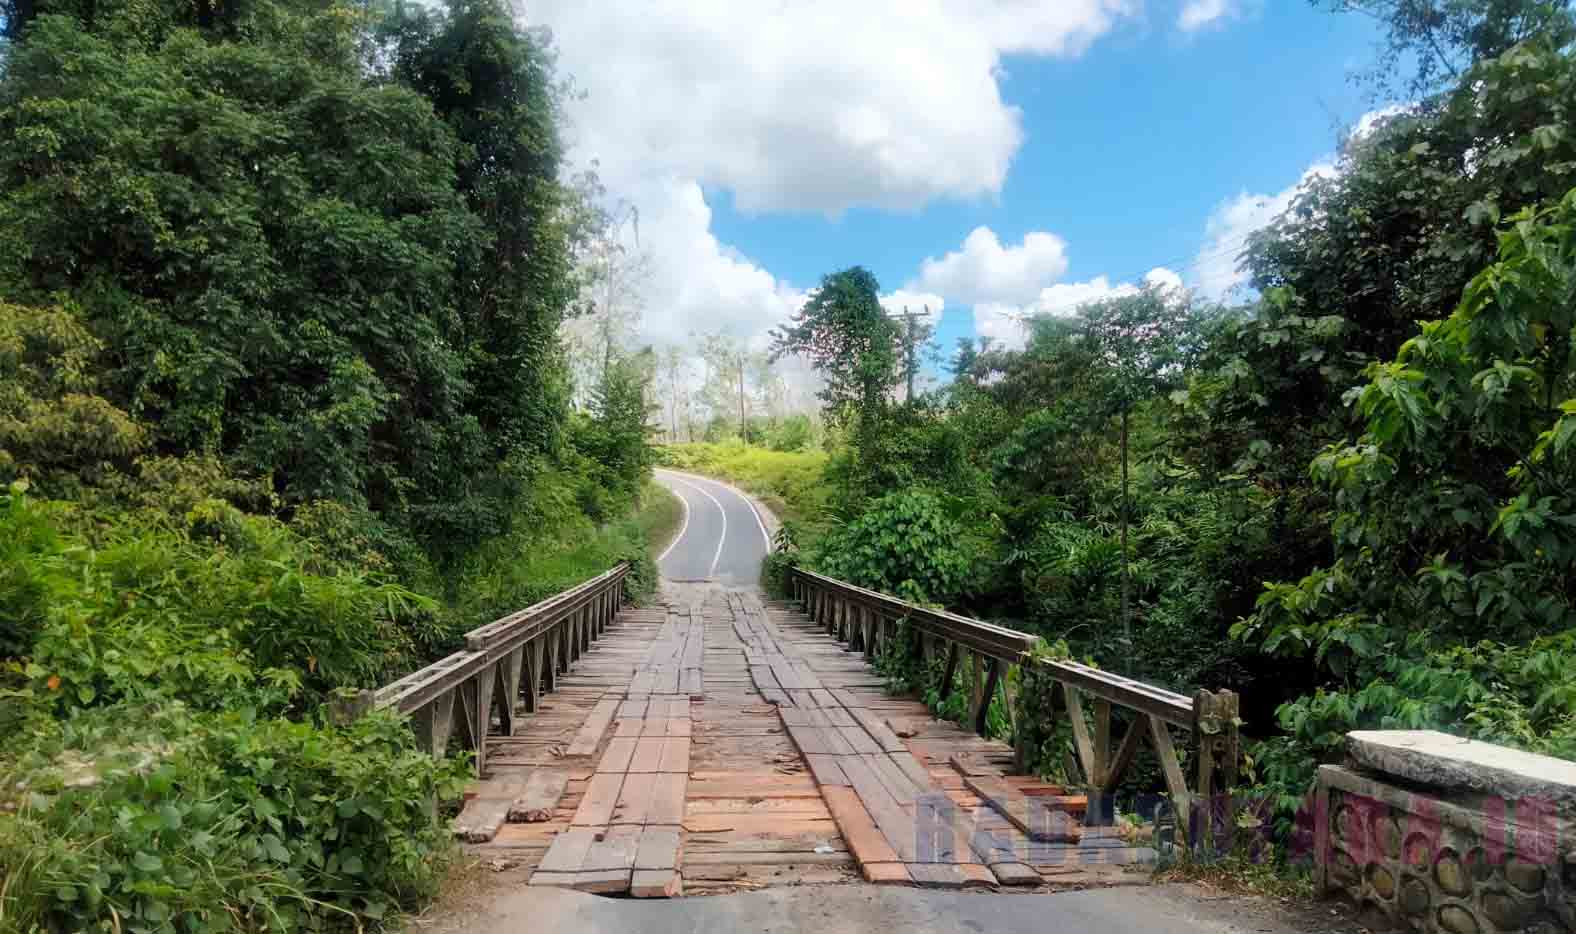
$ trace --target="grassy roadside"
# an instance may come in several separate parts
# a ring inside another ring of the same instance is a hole
[[[757,497],[781,519],[801,528],[818,526],[823,520],[827,502],[824,473],[829,457],[822,451],[782,452],[747,446],[739,442],[675,444],[657,447],[659,460],[663,465],[716,478],[730,483]]]
[[[653,481],[647,481],[643,488],[636,521],[653,561],[662,552],[678,533],[683,520],[683,504],[679,497],[663,486]]]

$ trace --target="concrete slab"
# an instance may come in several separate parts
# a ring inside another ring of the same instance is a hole
[[[1347,754],[1356,766],[1438,788],[1488,794],[1510,799],[1540,797],[1564,806],[1576,806],[1576,763],[1434,731],[1418,730],[1414,731],[1354,731],[1347,735]]]

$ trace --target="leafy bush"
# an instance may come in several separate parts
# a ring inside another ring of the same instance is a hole
[[[29,655],[28,675],[61,709],[157,696],[181,698],[204,710],[241,705],[276,710],[288,702],[310,702],[341,686],[369,686],[414,667],[425,645],[442,639],[438,604],[413,592],[351,570],[314,574],[312,550],[278,521],[244,514],[211,500],[192,512],[184,528],[121,517],[99,526],[96,544],[71,534],[47,534],[40,528],[51,512],[14,493],[0,499],[0,537],[17,543],[6,572],[0,615],[32,627],[32,637],[25,646],[17,633],[13,655]],[[71,515],[71,506],[50,507],[56,515]]]
[[[953,603],[982,589],[989,561],[996,546],[997,529],[966,512],[966,503],[925,490],[909,490],[891,493],[872,502],[867,510],[853,521],[834,529],[814,547],[812,565],[830,576],[917,602]]]
[[[0,918],[13,930],[227,931],[356,928],[433,894],[454,844],[433,803],[457,796],[466,776],[462,762],[439,763],[417,749],[408,724],[389,714],[373,714],[346,728],[258,717],[249,710],[202,714],[176,702],[115,705],[59,720],[40,718],[0,764],[0,816],[0,868]]]

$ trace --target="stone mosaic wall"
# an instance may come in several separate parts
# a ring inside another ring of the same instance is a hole
[[[1528,931],[1543,934],[1576,934],[1576,861],[1561,834],[1562,818],[1551,805],[1537,801],[1467,807],[1396,789],[1340,769],[1343,787],[1330,787],[1321,773],[1320,821],[1326,822],[1321,858],[1325,888],[1339,891],[1400,927],[1445,934],[1493,934],[1497,932]]]

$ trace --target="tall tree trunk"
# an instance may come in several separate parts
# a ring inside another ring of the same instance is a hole
[[[740,438],[742,442],[748,443],[746,431],[745,401],[744,388],[744,366],[742,356],[741,357],[739,368],[739,400],[740,422]]]
[[[1121,415],[1121,481],[1122,485],[1120,526],[1122,563],[1121,602],[1120,609],[1125,643],[1122,654],[1126,672],[1131,675],[1132,644],[1129,607],[1130,601],[1129,531],[1129,470],[1128,461],[1129,439],[1129,410],[1124,406]]]

